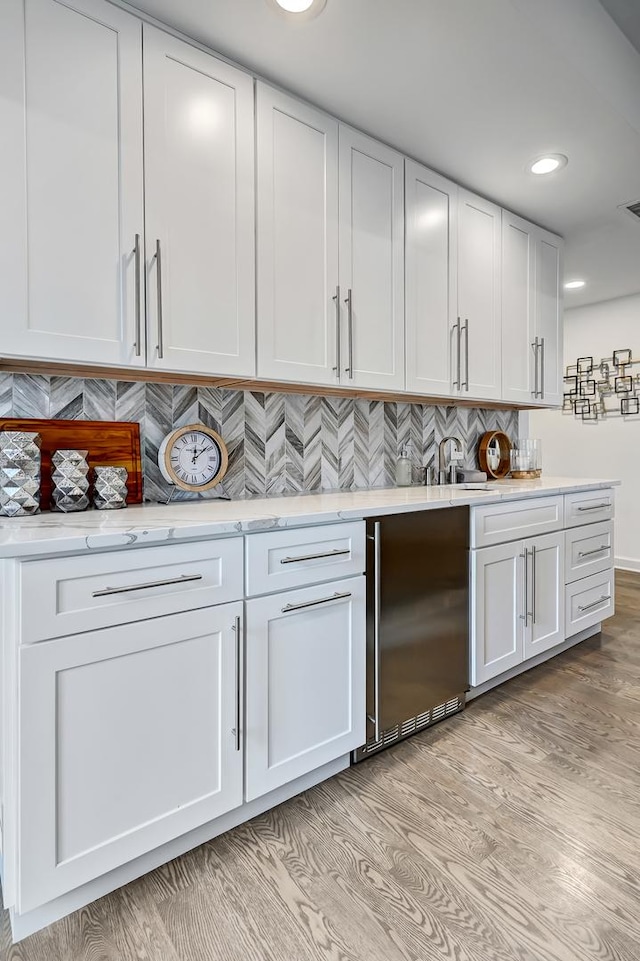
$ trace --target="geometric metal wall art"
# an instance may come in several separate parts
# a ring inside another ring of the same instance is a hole
[[[634,374],[633,368],[640,364],[640,360],[633,360],[631,349],[613,350],[612,356],[603,358],[596,363],[592,356],[578,357],[575,364],[567,366],[564,378],[563,412],[573,414],[576,418],[586,422],[592,422],[613,417],[632,417],[640,414],[640,373]]]

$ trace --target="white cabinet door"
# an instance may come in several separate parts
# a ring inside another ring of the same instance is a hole
[[[253,376],[255,372],[254,241],[253,79],[249,75],[145,23],[144,30],[145,190],[149,342],[148,361],[149,367],[180,371]]]
[[[20,773],[19,804],[20,912],[28,911],[242,804],[242,752],[236,749],[235,727],[238,710],[241,645],[235,629],[241,622],[241,602],[32,645],[20,650]]]
[[[538,537],[525,542],[525,549],[528,553],[528,597],[529,601],[524,641],[524,659],[526,660],[561,643],[564,639],[564,532],[560,531]]]
[[[503,209],[502,216],[502,398],[517,403],[530,403],[534,400],[533,391],[534,355],[533,351],[535,319],[535,283],[536,227]]]
[[[339,205],[340,209],[340,281],[344,315],[341,366],[341,379],[345,384],[356,387],[401,391],[405,386],[404,359],[404,230],[403,159],[400,154],[348,127],[340,125]]]
[[[406,230],[405,266],[406,326],[406,389],[411,392],[449,396],[458,391],[453,387],[458,375],[452,364],[457,361],[457,343],[452,343],[457,330],[457,186],[439,175],[409,160],[405,160],[405,208]]]
[[[340,299],[338,286],[338,122],[327,115],[262,83],[258,83],[256,105],[257,145],[257,283],[258,377],[319,384],[335,384],[339,379],[337,360],[340,320]]]
[[[2,0],[0,7],[0,126],[3,132],[1,192],[0,273],[1,353],[33,358],[134,366],[145,365],[144,341],[136,321],[141,320],[143,279],[136,280],[135,236],[141,256],[143,247],[142,68],[141,24],[135,17],[102,0]]]
[[[541,342],[539,349],[539,394],[538,401],[548,406],[560,406],[562,401],[563,388],[563,312],[562,289],[562,262],[563,246],[560,238],[538,228],[536,244],[536,334]]]
[[[365,741],[365,577],[359,576],[309,588],[247,601],[246,666],[246,800],[252,800],[355,749]]]
[[[458,211],[458,311],[462,323],[461,350],[462,363],[461,386],[463,395],[496,400],[501,397],[501,292],[500,288],[501,266],[501,210],[494,204],[460,189]]]
[[[475,687],[520,664],[524,655],[524,620],[522,614],[524,607],[524,551],[523,542],[513,542],[508,544],[476,550],[472,555],[471,612],[471,685]]]

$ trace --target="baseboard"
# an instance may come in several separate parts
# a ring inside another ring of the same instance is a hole
[[[559,645],[528,660],[496,677],[489,680],[478,686],[471,689],[466,696],[467,703],[477,697],[489,691],[507,681],[541,664],[562,653],[590,637],[594,636],[601,631],[601,624],[599,623],[569,638]]]
[[[634,572],[640,572],[640,561],[632,558],[616,557],[614,561],[614,565],[616,569]]]
[[[196,847],[259,815],[347,768],[350,764],[350,755],[346,754],[280,788],[242,806],[175,839],[44,905],[20,915],[10,909],[11,928],[14,944],[103,896],[144,875]]]

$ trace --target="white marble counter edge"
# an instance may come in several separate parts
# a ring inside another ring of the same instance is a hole
[[[475,492],[449,486],[445,488],[389,488],[365,491],[338,491],[268,499],[269,505],[302,505],[311,497],[330,499],[367,497],[374,503],[347,508],[324,508],[303,512],[262,512],[266,500],[225,502],[225,509],[230,510],[235,505],[250,517],[209,519],[201,522],[174,516],[163,518],[161,523],[147,516],[144,526],[125,526],[130,512],[106,515],[89,514],[64,516],[48,513],[28,518],[3,518],[0,524],[0,558],[30,558],[74,553],[199,540],[217,537],[350,520],[359,520],[367,517],[462,506],[476,506],[620,486],[618,480],[587,480],[567,479],[555,484],[551,481],[535,487]],[[95,530],[87,523],[88,516],[97,519],[100,524],[113,525],[114,529]],[[147,510],[172,511],[174,506],[145,505],[130,511]],[[211,509],[215,501],[188,503],[189,508]],[[393,503],[393,497],[404,498],[410,495],[415,492],[416,500]],[[179,510],[186,502],[174,505]],[[251,505],[257,509],[251,514]]]

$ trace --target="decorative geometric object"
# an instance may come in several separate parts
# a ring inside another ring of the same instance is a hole
[[[632,349],[623,349],[613,351],[613,364],[617,367],[622,367],[630,365],[632,362]]]
[[[591,374],[593,370],[593,357],[580,357],[577,361],[577,369],[578,375],[584,375]]]
[[[94,471],[94,488],[93,503],[95,508],[99,510],[112,510],[125,508],[127,504],[127,479],[128,473],[125,467],[108,466],[106,467],[96,467]]]
[[[29,515],[38,513],[40,509],[40,484],[41,468],[40,437],[38,433],[19,431],[0,431],[0,515],[9,516]]]
[[[626,397],[621,399],[621,413],[624,415],[640,414],[640,398],[636,396],[633,397]]]
[[[88,450],[62,449],[54,451],[51,458],[52,466],[52,475],[51,510],[66,513],[85,510],[89,507]]]
[[[593,357],[579,357],[574,365],[567,365],[564,378],[565,388],[562,407],[563,413],[571,413],[584,422],[594,422],[616,416],[629,417],[640,416],[640,374],[633,374],[630,368],[640,363],[633,359],[633,351],[629,348],[613,350],[612,356],[595,361]],[[607,400],[614,397],[619,401],[619,406],[607,408]]]

